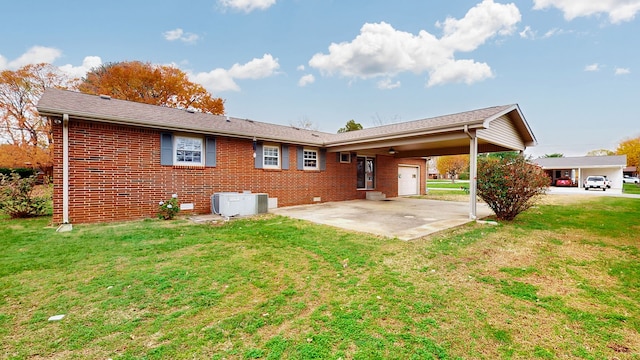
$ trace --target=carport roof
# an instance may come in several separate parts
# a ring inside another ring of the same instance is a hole
[[[627,162],[626,155],[618,155],[614,156],[596,156],[574,157],[543,158],[532,160],[544,169],[560,169],[583,168],[602,168],[621,167],[625,167]]]

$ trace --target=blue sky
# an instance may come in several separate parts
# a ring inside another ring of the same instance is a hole
[[[77,77],[101,63],[135,60],[178,67],[216,96],[224,98],[227,115],[286,125],[312,122],[320,131],[335,132],[352,118],[366,127],[430,117],[497,105],[518,103],[540,144],[526,152],[534,156],[558,152],[570,156],[581,156],[594,149],[614,149],[621,140],[640,135],[640,19],[640,0],[524,0],[520,1],[478,0],[435,1],[413,0],[382,1],[374,0],[216,0],[179,2],[166,0],[117,2],[74,0],[61,1],[29,0],[3,4],[3,19],[0,23],[0,70],[14,70],[29,63],[49,62]]]

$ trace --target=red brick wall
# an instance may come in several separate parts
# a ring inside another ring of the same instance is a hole
[[[335,153],[326,153],[326,171],[297,171],[296,146],[289,145],[289,170],[255,169],[254,164],[252,140],[217,137],[217,167],[160,166],[160,130],[146,129],[76,120],[69,121],[70,183],[69,189],[70,207],[69,221],[73,223],[81,223],[126,220],[155,217],[158,209],[158,202],[170,198],[175,192],[181,203],[194,203],[194,213],[210,213],[210,196],[215,192],[247,190],[253,192],[267,193],[271,197],[278,197],[278,207],[313,203],[313,197],[320,197],[323,202],[365,198],[365,192],[356,189],[356,162],[354,157],[350,163],[338,163]],[[387,156],[377,156],[376,190],[384,193],[389,197],[397,196],[397,163],[421,165],[421,193],[425,192],[424,185],[425,161],[418,159],[397,159]],[[54,222],[62,223],[62,125],[54,125],[55,154],[54,159]]]

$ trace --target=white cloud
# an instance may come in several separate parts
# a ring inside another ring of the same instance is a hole
[[[186,43],[195,43],[199,39],[198,35],[191,33],[186,33],[180,28],[175,28],[177,29],[167,31],[163,33],[164,38],[168,41],[174,41],[179,40]]]
[[[261,59],[255,58],[247,63],[242,65],[237,63],[232,66],[229,70],[218,68],[208,72],[203,72],[195,74],[188,73],[190,80],[200,84],[212,93],[216,93],[226,91],[239,91],[240,89],[234,79],[257,79],[269,77],[275,75],[279,67],[278,59],[274,59],[271,54],[265,54]]]
[[[234,78],[243,79],[255,79],[264,78],[273,75],[279,67],[278,61],[269,54],[265,54],[261,59],[255,58],[243,65],[235,63],[229,71],[230,75]]]
[[[456,60],[454,56],[457,51],[469,52],[474,50],[491,38],[500,35],[510,35],[515,29],[515,24],[521,20],[520,12],[514,4],[497,4],[490,0],[485,0],[473,8],[460,20],[449,18],[442,23],[435,24],[443,29],[443,36],[439,39],[435,36],[423,30],[416,35],[397,30],[385,22],[363,25],[358,36],[350,42],[334,43],[330,45],[328,54],[316,53],[309,61],[310,66],[320,70],[323,75],[330,76],[336,74],[347,77],[365,79],[379,77],[389,78],[403,72],[412,72],[417,74],[428,72],[430,76],[428,86],[453,82],[473,83],[493,76],[490,67],[484,63],[477,63],[472,60]]]
[[[298,86],[303,87],[304,87],[309,84],[311,84],[315,82],[315,78],[314,75],[310,74],[308,74],[301,77],[298,82]]]
[[[297,66],[296,70],[300,71],[304,71],[305,70],[305,66],[304,65],[301,65]]]
[[[593,63],[595,64],[592,64],[585,66],[584,71],[588,72],[592,72],[599,71],[600,69],[600,67],[598,63]]]
[[[530,26],[526,26],[523,31],[519,32],[519,34],[521,38],[530,39],[535,39],[536,37],[536,31],[532,30]]]
[[[578,17],[583,17],[602,14],[607,14],[611,23],[618,23],[633,20],[637,12],[640,11],[640,0],[534,0],[534,9],[539,10],[545,9],[551,7],[559,8],[564,14],[565,20],[572,20]]]
[[[494,76],[489,66],[485,63],[477,63],[472,60],[459,60],[449,62],[438,67],[434,70],[430,72],[430,77],[427,85],[431,86],[454,82],[458,83],[463,82],[467,84],[471,84]]]
[[[63,54],[61,51],[55,48],[39,46],[33,46],[15,60],[9,61],[7,59],[0,55],[0,69],[16,70],[29,64],[48,63],[52,63]]]
[[[84,58],[82,65],[75,67],[71,64],[67,64],[59,67],[59,69],[66,73],[75,78],[81,78],[85,76],[90,70],[102,64],[101,58],[97,56],[88,56]]]
[[[626,75],[631,73],[630,69],[628,68],[616,68],[615,71],[615,75]]]
[[[219,4],[227,8],[231,8],[235,10],[239,10],[247,13],[251,12],[255,10],[263,10],[267,9],[276,3],[276,0],[219,0]]]
[[[400,81],[396,81],[394,84],[390,78],[388,78],[383,80],[378,81],[377,86],[380,89],[394,89],[400,87],[401,85]]]

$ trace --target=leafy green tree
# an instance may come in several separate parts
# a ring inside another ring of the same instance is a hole
[[[349,132],[352,131],[361,130],[364,128],[363,127],[360,123],[356,123],[355,120],[351,119],[346,123],[345,127],[339,129],[338,132],[339,133]]]
[[[550,181],[544,170],[540,167],[527,161],[523,155],[513,158],[480,158],[478,162],[477,179],[477,195],[495,212],[497,219],[511,221],[520,213],[528,209],[535,204],[536,197],[545,193]]]
[[[553,153],[551,154],[546,154],[543,156],[541,157],[546,158],[560,158],[564,157],[564,154],[560,153]]]

